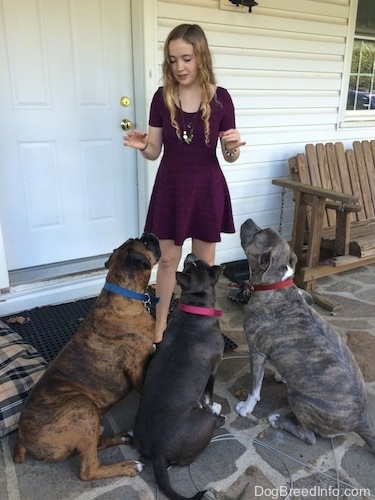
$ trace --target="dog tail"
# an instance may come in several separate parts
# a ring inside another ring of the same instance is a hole
[[[152,460],[155,475],[157,483],[161,491],[171,500],[200,500],[204,495],[206,491],[200,491],[192,497],[186,497],[179,494],[173,489],[170,483],[168,471],[168,464],[165,457],[159,457]]]

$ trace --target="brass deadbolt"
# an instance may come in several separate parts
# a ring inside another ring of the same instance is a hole
[[[127,96],[123,96],[120,98],[120,102],[121,106],[126,107],[130,106],[131,102],[130,98]]]

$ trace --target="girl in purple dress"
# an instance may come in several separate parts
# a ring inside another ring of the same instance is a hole
[[[236,161],[240,154],[240,146],[245,145],[235,127],[234,107],[230,95],[224,88],[216,86],[211,57],[205,34],[199,25],[183,24],[173,29],[164,44],[163,85],[156,92],[151,103],[148,134],[135,129],[124,136],[124,145],[138,149],[147,160],[157,160],[163,147],[163,154],[152,193],[145,225],[145,231],[152,232],[159,238],[161,250],[157,273],[156,294],[161,299],[156,308],[155,343],[161,342],[166,326],[170,303],[175,284],[175,274],[181,258],[183,242],[188,238],[192,238],[192,252],[210,265],[214,264],[216,243],[221,240],[220,233],[235,233],[229,190],[216,155],[217,142],[220,137],[223,158],[230,163]]]

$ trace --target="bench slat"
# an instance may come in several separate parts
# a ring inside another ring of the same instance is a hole
[[[362,203],[366,218],[371,218],[375,216],[374,208],[372,202],[371,192],[369,186],[368,177],[366,168],[365,154],[363,148],[363,144],[358,141],[354,141],[353,146],[356,160],[361,193]]]
[[[349,171],[348,165],[346,157],[343,143],[340,142],[335,145],[335,150],[338,164],[338,168],[340,177],[341,184],[341,188],[343,192],[353,194],[352,189]]]
[[[312,144],[308,144],[305,149],[306,153],[307,163],[307,169],[309,173],[310,184],[317,187],[323,187],[324,183],[322,182],[321,175],[323,169],[320,163],[320,159],[319,161],[317,155],[315,148]],[[331,189],[330,187],[326,186],[327,189]]]
[[[364,141],[364,147],[368,179],[368,184],[370,188],[372,200],[372,205],[375,211],[375,157],[373,147],[375,147],[375,141],[368,141]],[[373,142],[374,144],[370,143]]]
[[[342,179],[341,174],[339,163],[337,156],[337,151],[336,147],[341,143],[335,144],[329,142],[326,146],[326,151],[328,163],[328,167],[331,178],[332,189],[336,191],[348,192],[349,194],[351,191],[345,183],[345,178]],[[328,216],[330,221],[330,225],[336,225],[336,213],[328,210]]]
[[[351,184],[351,190],[352,194],[358,196],[359,202],[363,207],[362,193],[361,192],[355,156],[354,151],[350,149],[346,151],[346,155],[349,173]],[[360,220],[365,218],[365,214],[363,210],[352,217],[352,220]]]

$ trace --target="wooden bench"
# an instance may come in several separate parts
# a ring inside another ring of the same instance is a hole
[[[298,285],[313,294],[316,302],[330,310],[339,309],[337,304],[314,293],[317,279],[369,264],[375,263],[375,141],[355,141],[352,149],[345,150],[342,143],[307,144],[304,152],[289,159],[291,180],[275,179],[271,183],[294,191],[295,210],[291,245],[299,259],[295,280]]]

